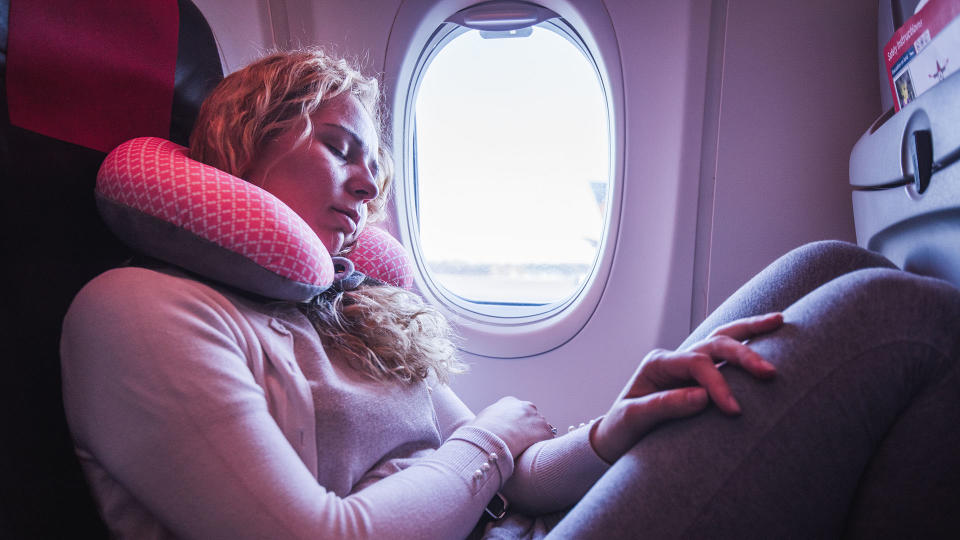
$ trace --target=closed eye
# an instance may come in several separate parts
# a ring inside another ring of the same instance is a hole
[[[327,143],[324,145],[338,158],[343,161],[347,160],[346,152],[342,150],[335,145]]]
[[[358,163],[362,163],[365,155],[370,155],[370,146],[353,131],[337,123],[326,123],[321,126],[328,128],[333,128],[337,133],[347,136],[347,140],[348,148],[342,151],[338,151],[337,148],[331,147],[331,150],[342,159],[346,160],[350,158],[356,159]],[[369,167],[373,176],[376,178],[379,174],[379,163],[373,160]],[[326,143],[329,148],[331,143]],[[354,153],[354,157],[349,155]]]

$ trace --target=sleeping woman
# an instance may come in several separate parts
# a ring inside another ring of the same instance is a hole
[[[648,353],[608,411],[585,411],[583,426],[558,434],[532,403],[507,397],[473,414],[447,384],[463,371],[444,318],[412,293],[366,277],[360,284],[342,281],[309,303],[270,301],[164,264],[114,269],[96,278],[77,295],[65,320],[61,345],[64,401],[75,447],[105,522],[118,538],[535,538],[868,536],[877,531],[938,531],[947,525],[943,501],[956,494],[960,463],[960,381],[958,376],[960,293],[946,283],[902,273],[882,257],[841,242],[823,242],[800,247],[772,264],[724,303],[678,350]],[[377,81],[316,49],[272,54],[227,77],[205,101],[191,138],[189,157],[244,179],[279,198],[307,223],[331,255],[348,252],[367,222],[380,218],[390,189],[391,161],[383,140]]]

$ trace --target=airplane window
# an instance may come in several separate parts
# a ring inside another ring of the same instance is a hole
[[[576,297],[593,272],[605,235],[610,184],[611,142],[607,97],[593,59],[574,31],[559,18],[553,17],[526,28],[472,29],[449,23],[434,35],[418,72],[419,84],[414,104],[413,141],[414,210],[419,228],[420,259],[433,286],[456,306],[488,316],[525,317],[554,310]]]

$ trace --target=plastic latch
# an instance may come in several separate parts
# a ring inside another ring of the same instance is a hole
[[[914,187],[918,194],[922,194],[929,187],[933,171],[934,162],[933,151],[932,134],[930,130],[918,130],[913,132],[909,144],[909,151],[913,167]]]

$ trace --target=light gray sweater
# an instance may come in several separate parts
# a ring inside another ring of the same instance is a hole
[[[607,467],[591,449],[586,428],[530,447],[515,464],[503,441],[489,431],[466,425],[474,416],[447,386],[434,383],[399,384],[375,382],[326,354],[314,329],[293,304],[258,303],[173,271],[123,267],[98,276],[79,293],[65,319],[61,347],[65,409],[79,457],[104,518],[113,533],[119,538],[462,538],[470,532],[493,494],[503,488],[516,508],[531,514],[557,511],[575,503]]]

